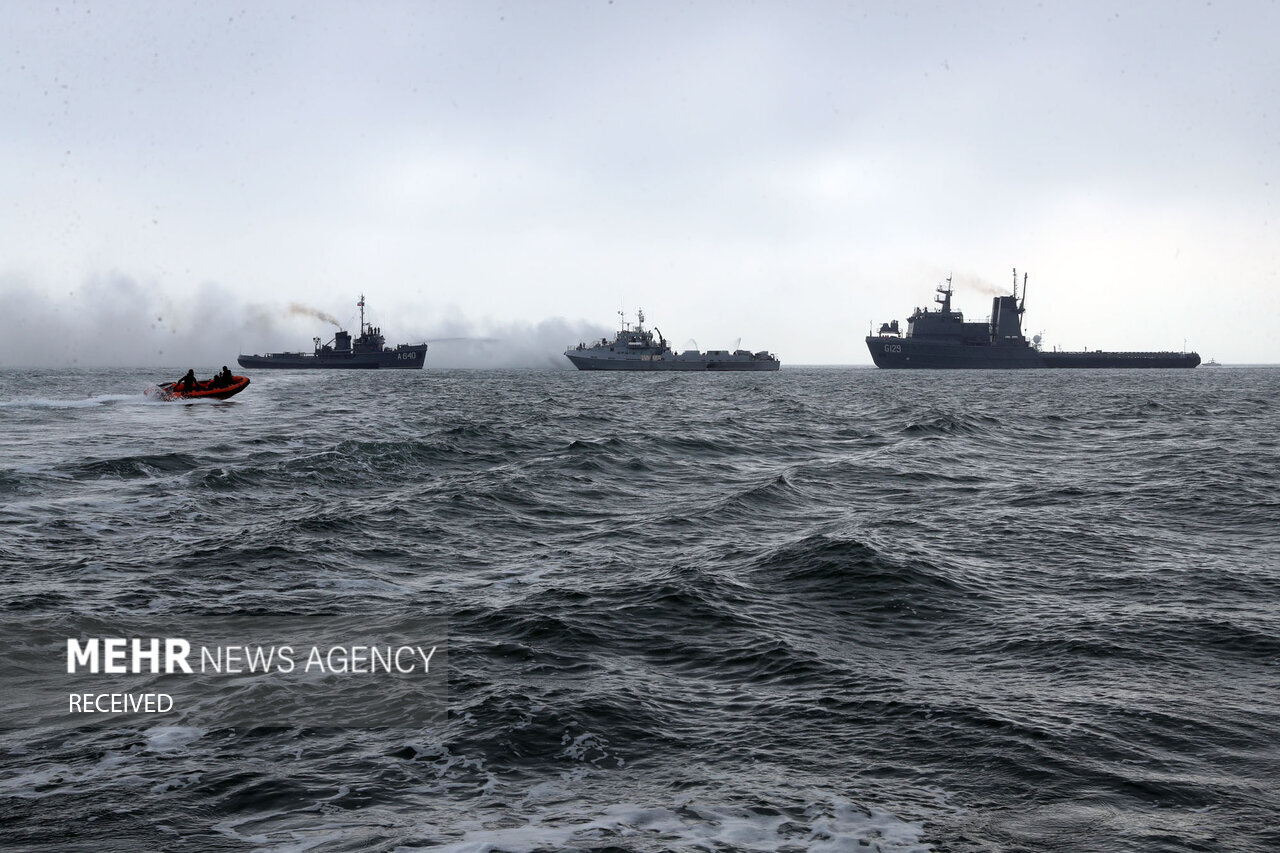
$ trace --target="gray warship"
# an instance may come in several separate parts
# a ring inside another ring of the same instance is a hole
[[[565,355],[580,370],[679,371],[777,371],[780,366],[780,359],[766,351],[752,352],[739,349],[732,352],[716,350],[704,352],[689,350],[677,354],[672,351],[663,335],[656,327],[651,331],[644,327],[644,312],[640,310],[637,317],[637,324],[632,328],[620,311],[621,327],[612,342],[603,337],[599,342],[581,343],[566,350]]]
[[[314,353],[293,352],[271,353],[263,355],[239,355],[237,361],[241,367],[259,369],[423,369],[428,344],[402,344],[393,348],[385,346],[385,339],[379,328],[364,322],[365,297],[361,294],[358,304],[360,311],[360,335],[353,341],[349,331],[339,330],[332,341],[324,345],[319,337],[314,338]]]
[[[1118,368],[1193,368],[1200,364],[1200,356],[1194,352],[1173,352],[1045,351],[1041,349],[1041,335],[1035,335],[1029,342],[1022,333],[1021,320],[1025,303],[1027,278],[1024,273],[1021,301],[1018,294],[1018,282],[1015,268],[1012,295],[993,297],[991,317],[981,322],[965,322],[962,313],[951,309],[951,279],[937,289],[935,300],[941,306],[936,310],[917,308],[908,320],[906,334],[902,334],[897,320],[882,324],[877,334],[867,336],[866,341],[873,361],[878,368],[917,369]]]

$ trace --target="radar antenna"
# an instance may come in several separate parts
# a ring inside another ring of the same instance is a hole
[[[940,311],[945,312],[951,312],[950,302],[952,294],[952,276],[948,275],[945,287],[940,284],[937,288],[937,293],[934,300],[941,305]]]

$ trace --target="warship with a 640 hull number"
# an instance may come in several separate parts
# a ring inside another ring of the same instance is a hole
[[[329,343],[323,345],[319,337],[314,338],[314,353],[296,352],[271,353],[263,355],[239,355],[237,361],[243,368],[270,369],[420,369],[424,367],[428,344],[401,344],[394,348],[385,346],[385,339],[379,328],[365,323],[364,316],[365,300],[362,294],[357,305],[360,309],[360,335],[353,341],[350,333],[340,329]]]
[[[1013,294],[993,297],[991,317],[981,322],[965,322],[962,313],[951,309],[951,279],[937,289],[935,300],[941,306],[936,310],[918,307],[908,320],[906,333],[902,334],[897,320],[882,324],[878,334],[867,336],[866,342],[875,365],[882,368],[923,369],[1110,368],[1193,368],[1200,364],[1200,356],[1194,352],[1115,352],[1092,350],[1074,352],[1042,350],[1040,334],[1028,341],[1022,333],[1021,323],[1026,293],[1026,277],[1024,273],[1022,296],[1019,300],[1017,276],[1014,269]]]
[[[687,350],[681,353],[674,353],[660,331],[656,327],[651,331],[644,327],[644,312],[639,310],[637,323],[634,328],[623,317],[621,330],[617,332],[614,341],[603,338],[596,342],[579,344],[568,349],[564,355],[580,370],[677,371],[777,371],[780,366],[780,359],[766,351],[752,352],[739,349],[732,352],[712,350],[705,352]]]

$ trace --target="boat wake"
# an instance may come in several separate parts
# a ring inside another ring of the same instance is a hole
[[[82,399],[66,400],[43,398],[17,398],[0,402],[0,408],[63,409],[93,408],[113,404],[151,404],[158,401],[144,393],[138,394],[106,394]]]

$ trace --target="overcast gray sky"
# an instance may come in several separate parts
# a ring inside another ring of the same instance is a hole
[[[981,319],[1015,267],[1030,274],[1026,328],[1065,348],[1193,349],[1226,362],[1280,362],[1277,207],[1280,153],[1280,12],[1274,2],[973,3],[484,2],[8,2],[0,5],[0,115],[2,364],[224,364],[238,352],[302,346],[333,327],[288,308],[299,302],[354,326],[361,291],[391,342],[464,336],[518,339],[520,346],[435,344],[429,363],[561,363],[563,346],[615,326],[617,310],[641,308],[677,346],[769,348],[787,363],[870,363],[863,337],[872,323],[905,316],[954,273],[958,307]]]

